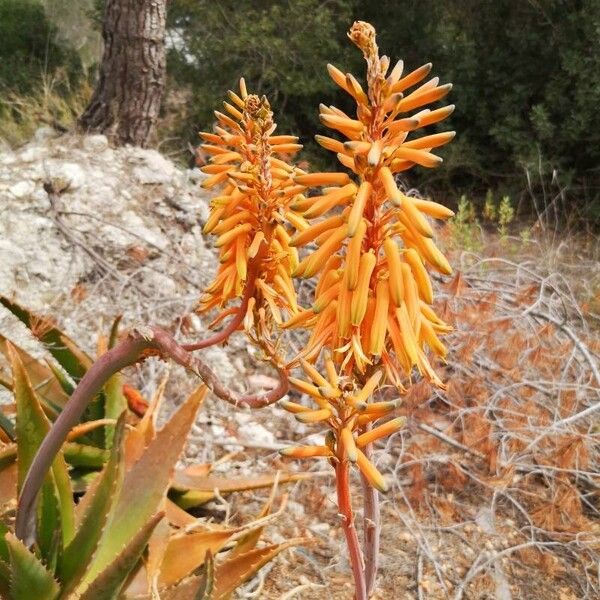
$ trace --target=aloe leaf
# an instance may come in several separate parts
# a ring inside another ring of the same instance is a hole
[[[32,553],[13,534],[7,533],[6,538],[10,556],[10,564],[11,578],[10,591],[12,600],[55,600],[60,590],[59,586],[51,574],[37,557]]]
[[[190,397],[177,411],[151,441],[142,455],[126,474],[115,509],[85,579],[89,582],[108,566],[118,552],[163,504],[176,462],[182,451],[190,428],[194,420],[199,403],[198,397]]]
[[[233,535],[234,530],[217,530],[205,531],[195,531],[187,534],[183,533],[172,536],[166,548],[160,570],[159,582],[161,586],[172,586],[199,567],[204,563],[206,555],[210,552],[214,554],[221,550]]]
[[[62,367],[76,380],[80,380],[94,361],[84,352],[67,336],[48,319],[44,317],[40,317],[4,296],[0,296],[0,303],[27,326],[34,336],[38,338]]]
[[[10,566],[4,560],[0,559],[0,598],[9,598],[10,590]]]
[[[70,395],[63,388],[60,381],[56,377],[54,372],[45,361],[38,360],[21,348],[12,343],[14,349],[19,356],[27,372],[33,387],[38,395],[54,412],[58,413],[66,403]],[[4,336],[0,335],[0,352],[9,360],[7,347],[8,341]]]
[[[64,458],[69,464],[75,467],[82,467],[101,468],[107,462],[109,455],[109,451],[93,446],[86,445],[75,442],[67,442],[63,448]]]
[[[20,357],[9,342],[8,347],[14,383],[14,393],[17,409],[16,431],[17,437],[18,491],[20,491],[31,463],[43,439],[50,429],[50,424],[41,407],[40,401],[32,387]],[[60,452],[54,460],[49,476],[43,486],[41,496],[39,529],[41,534],[49,533],[44,538],[46,551],[50,548],[50,537],[57,528],[55,509],[59,510],[63,545],[67,544],[74,536],[74,508],[72,492],[67,467],[63,456]]]
[[[194,600],[211,600],[214,591],[215,581],[215,568],[213,555],[209,550],[206,555],[204,566],[205,568],[198,590],[196,593]]]
[[[117,315],[114,320],[111,328],[108,340],[108,349],[113,348],[116,344],[118,340],[120,323],[122,319],[122,315]]]
[[[9,530],[5,523],[0,520],[0,559],[6,563],[8,563],[9,559],[9,555],[8,546],[5,537]]]
[[[216,565],[213,577],[213,587],[209,600],[225,600],[241,585],[256,575],[259,570],[283,551],[304,541],[299,539],[295,539],[281,544],[277,544],[254,550]],[[195,576],[187,579],[178,585],[167,589],[161,595],[161,600],[199,600],[204,584],[204,576]]]
[[[17,498],[17,467],[15,457],[16,459],[16,447],[13,445],[14,453],[13,458],[10,464],[5,465],[0,468],[0,507],[6,507]]]
[[[261,475],[250,477],[239,477],[231,478],[223,477],[190,475],[188,470],[176,470],[173,482],[171,498],[183,509],[188,509],[208,502],[215,497],[214,490],[217,489],[222,496],[234,492],[255,490],[274,486],[274,482],[285,483],[309,478],[310,474],[299,473],[295,474],[286,473]]]
[[[52,373],[56,379],[64,393],[66,394],[67,398],[71,396],[76,387],[73,381],[60,367],[55,364],[49,359],[44,362],[48,368]]]
[[[88,586],[79,598],[83,600],[115,600],[126,579],[135,566],[144,550],[153,531],[164,515],[163,511],[152,516],[147,523],[142,526],[123,549],[114,556],[116,556],[97,576]]]
[[[97,479],[99,475],[99,471],[94,469],[78,468],[76,467],[71,469],[70,474],[74,494],[84,494],[87,492]],[[80,503],[76,505],[76,515]]]
[[[104,389],[104,417],[107,418],[117,419],[127,408],[127,401],[123,393],[122,388],[123,384],[121,375],[117,373],[106,382]],[[106,448],[111,448],[113,441],[115,429],[111,424],[104,427],[104,444]]]
[[[298,544],[300,540],[290,540],[280,544],[271,545],[263,548],[255,549],[225,561],[225,562],[216,566],[214,578],[215,582],[213,593],[210,600],[224,600],[236,589],[241,585],[256,575],[260,569],[272,560],[280,553],[285,550]]]
[[[12,391],[12,381],[7,377],[0,373],[0,386],[1,386],[10,391]]]
[[[16,439],[16,434],[14,426],[12,422],[4,413],[0,411],[0,428],[13,443]]]
[[[241,554],[248,552],[256,547],[261,537],[264,530],[264,525],[263,525],[250,530],[239,539],[233,550],[229,553],[228,558],[231,559]],[[271,513],[272,505],[275,497],[276,487],[271,490],[271,495],[257,516],[257,521],[266,517]]]
[[[73,590],[83,577],[97,547],[122,483],[124,470],[123,453],[123,441],[126,416],[122,415],[117,424],[115,431],[115,443],[105,467],[93,486],[79,503],[78,507],[82,512],[74,538],[64,550],[58,564],[57,574],[64,587],[62,595]]]

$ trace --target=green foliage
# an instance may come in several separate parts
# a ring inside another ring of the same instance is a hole
[[[449,224],[452,244],[458,249],[466,250],[474,252],[481,250],[483,244],[480,225],[477,218],[475,204],[464,195],[459,200],[455,216],[450,219]]]
[[[537,2],[515,2],[511,0],[468,0],[457,2],[422,1],[417,3],[399,2],[357,3],[356,16],[372,22],[380,32],[380,44],[393,55],[404,56],[409,70],[425,59],[433,61],[435,73],[454,84],[450,99],[458,106],[449,123],[460,134],[445,154],[444,174],[450,174],[446,182],[439,181],[437,173],[422,172],[420,184],[444,185],[448,190],[459,186],[481,193],[481,187],[524,189],[523,170],[540,171],[550,180],[553,168],[559,169],[561,183],[570,185],[576,200],[592,202],[595,198],[598,206],[600,147],[595,139],[600,128],[600,53],[594,50],[600,46],[600,3],[594,0],[541,0]],[[587,186],[587,198],[583,196],[582,186]]]
[[[61,67],[68,75],[70,80],[81,74],[81,66],[77,52],[64,46],[58,39],[57,28],[50,23],[42,5],[37,0],[0,0],[0,89],[4,94],[9,90],[22,93],[32,91],[41,80],[43,74],[52,73]]]
[[[505,239],[508,234],[508,225],[514,220],[515,212],[509,196],[504,196],[501,200],[498,209],[498,231],[502,239]]]
[[[234,89],[240,76],[244,76],[250,89],[269,95],[281,132],[291,131],[304,137],[304,141],[310,140],[319,126],[316,107],[321,98],[333,95],[333,88],[325,67],[332,56],[343,57],[346,53],[345,32],[351,19],[349,0],[335,0],[323,3],[319,0],[298,0],[291,2],[268,0],[242,3],[231,0],[216,2],[209,0],[174,0],[170,3],[168,16],[172,46],[169,53],[168,72],[177,83],[191,90],[192,98],[189,115],[184,116],[185,128],[192,141],[196,143],[198,130],[210,128],[213,107],[218,105],[228,89]]]

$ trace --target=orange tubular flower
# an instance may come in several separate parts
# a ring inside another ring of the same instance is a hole
[[[432,241],[433,230],[426,216],[442,219],[452,216],[453,212],[440,204],[406,196],[397,186],[394,175],[416,165],[432,168],[443,161],[431,151],[454,138],[454,132],[438,133],[409,139],[410,132],[442,120],[452,113],[454,106],[431,110],[426,106],[444,97],[452,85],[438,85],[438,77],[421,84],[432,68],[430,63],[402,77],[402,60],[389,70],[389,58],[379,56],[373,26],[363,22],[355,22],[348,36],[362,51],[367,63],[367,88],[363,88],[356,78],[328,65],[330,77],[357,102],[356,117],[350,116],[336,108],[321,105],[320,116],[322,123],[346,137],[346,142],[323,136],[316,136],[319,145],[336,153],[340,163],[352,173],[319,173],[295,176],[295,183],[305,186],[325,186],[320,195],[297,201],[293,206],[311,224],[292,236],[290,246],[299,247],[315,241],[319,248],[301,260],[294,274],[300,277],[320,276],[311,314],[304,314],[288,325],[314,323],[309,344],[301,356],[314,363],[321,348],[328,347],[345,375],[356,375],[363,380],[380,364],[384,369],[388,380],[402,392],[403,383],[414,367],[434,384],[443,387],[424,352],[424,346],[443,358],[447,352],[438,335],[449,330],[432,309],[433,293],[426,265],[444,274],[452,273],[449,263]]]
[[[366,402],[382,380],[382,371],[376,371],[364,384],[361,389],[356,389],[355,384],[351,378],[339,376],[332,359],[327,355],[325,359],[326,378],[307,361],[302,361],[302,367],[308,381],[293,378],[289,379],[291,385],[308,396],[317,406],[315,410],[304,405],[292,402],[282,402],[281,406],[294,415],[297,420],[303,423],[327,422],[330,432],[326,446],[305,446],[285,448],[280,452],[285,456],[298,458],[327,457],[335,459],[340,463],[349,462],[355,463],[367,481],[375,488],[383,492],[387,490],[387,484],[383,476],[366,457],[361,449],[376,440],[394,433],[404,426],[405,419],[401,417],[390,420],[358,435],[357,430],[363,426],[376,424],[382,418],[388,416],[398,405],[398,401],[371,403]]]
[[[291,202],[303,201],[302,187],[294,182],[294,176],[304,172],[289,165],[285,160],[301,148],[295,136],[273,135],[276,127],[267,98],[247,93],[243,78],[240,82],[240,94],[229,91],[230,102],[223,102],[227,114],[215,112],[218,123],[214,133],[200,133],[204,141],[203,150],[211,156],[210,163],[201,170],[210,175],[201,185],[207,189],[222,185],[221,194],[211,200],[211,212],[203,231],[218,236],[216,242],[220,255],[220,265],[217,275],[201,300],[198,312],[205,312],[215,307],[223,309],[213,323],[217,323],[230,314],[244,310],[243,325],[248,333],[255,332],[255,339],[267,340],[274,324],[282,323],[282,310],[293,317],[298,311],[292,273],[298,266],[297,249],[291,246],[286,223],[291,219],[296,228],[306,226],[304,219],[293,214],[288,207]],[[242,306],[238,309],[226,308],[227,302],[242,297]]]

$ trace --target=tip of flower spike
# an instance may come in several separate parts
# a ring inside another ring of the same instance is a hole
[[[371,24],[364,21],[355,21],[347,34],[349,38],[358,48],[362,50],[365,56],[372,56],[374,51],[376,51],[376,34],[375,29]]]

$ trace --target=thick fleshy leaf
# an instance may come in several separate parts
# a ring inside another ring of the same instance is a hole
[[[257,549],[252,550],[244,554],[241,554],[222,563],[217,565],[215,571],[215,583],[211,600],[224,600],[236,589],[241,585],[256,575],[260,569],[276,557],[281,552],[291,547],[298,545],[304,541],[300,539],[296,539],[279,544],[272,545]]]
[[[194,517],[174,503],[171,499],[167,498],[165,505],[165,510],[166,516],[169,522],[176,527],[183,528],[197,521]]]
[[[230,539],[235,530],[202,530],[189,533],[176,534],[172,536],[166,548],[160,570],[159,582],[161,586],[172,586],[191,573],[204,563],[207,552],[212,552],[213,555],[220,551]]]
[[[85,353],[48,318],[39,316],[4,296],[0,296],[0,303],[27,326],[34,336],[40,340],[52,355],[71,377],[79,381],[93,362],[90,356]]]
[[[163,517],[164,513],[160,512],[155,515],[133,535],[123,549],[118,552],[113,559],[95,578],[85,589],[83,593],[79,596],[80,600],[113,600],[118,597],[119,592],[142,554],[154,529]]]
[[[267,474],[249,477],[236,477],[229,478],[225,477],[193,475],[183,469],[176,471],[172,487],[176,493],[172,494],[172,499],[182,508],[186,509],[206,503],[215,498],[214,490],[217,489],[221,495],[225,495],[236,492],[254,490],[272,487],[276,481],[283,483],[298,481],[310,477],[310,474],[302,474],[280,473],[279,476]]]
[[[11,465],[16,461],[17,453],[17,445],[13,443],[3,446],[0,450],[0,470]]]
[[[165,516],[157,526],[154,531],[149,541],[147,559],[145,562],[145,571],[146,585],[150,582],[154,581],[159,577],[161,565],[170,540],[173,532],[165,512]]]
[[[64,446],[63,451],[65,460],[71,465],[75,467],[79,467],[102,468],[109,457],[109,451],[93,446],[86,445],[75,442],[67,442]]]
[[[120,323],[122,319],[122,315],[117,315],[114,320],[111,328],[108,340],[108,349],[113,348],[116,344],[118,340],[119,334],[119,329]]]
[[[40,398],[44,402],[54,411],[57,412],[65,405],[69,397],[56,377],[55,374],[45,361],[38,360],[16,345],[12,344],[14,349],[19,356],[27,372],[33,387]],[[0,335],[0,352],[9,360],[7,345],[8,341],[4,336]]]
[[[194,600],[212,600],[215,584],[215,567],[213,555],[209,550],[206,556],[204,565],[205,569],[201,579],[201,581],[195,596]]]
[[[10,598],[10,567],[8,563],[0,558],[0,598]]]
[[[5,523],[0,520],[0,559],[6,563],[10,560],[8,546],[5,537],[9,530]]]
[[[117,424],[115,431],[115,442],[108,461],[104,469],[92,487],[81,500],[78,506],[79,518],[76,532],[72,541],[64,550],[58,564],[57,575],[63,583],[63,595],[73,590],[81,580],[102,536],[106,524],[109,518],[117,496],[121,488],[124,472],[123,449],[123,440],[126,416],[122,415]]]
[[[14,425],[10,419],[3,413],[5,412],[0,411],[0,428],[5,434],[7,439],[11,441],[16,441],[16,434]]]
[[[57,596],[60,589],[58,584],[50,573],[35,555],[28,550],[13,534],[9,533],[5,535],[10,556],[11,582],[10,586],[11,600],[54,600]]]
[[[0,468],[0,506],[5,510],[10,508],[10,503],[16,504],[17,492],[17,466],[14,457],[11,463]],[[13,456],[16,457],[16,450],[13,448]]]
[[[214,586],[209,600],[226,600],[236,588],[253,577],[260,569],[277,556],[281,552],[286,549],[304,543],[304,539],[295,539],[284,543],[257,549],[215,565]],[[196,600],[204,584],[203,576],[196,576],[187,579],[178,585],[168,589],[161,593],[161,600]]]
[[[127,408],[127,401],[122,390],[123,384],[121,375],[117,373],[106,382],[104,389],[104,418],[117,419]],[[115,429],[113,425],[107,425],[104,429],[105,442],[104,446],[111,449],[113,441]]]
[[[32,461],[43,439],[50,429],[50,424],[41,407],[39,399],[34,391],[18,353],[14,349],[9,342],[7,346],[11,365],[14,384],[14,394],[17,407],[17,419],[16,423],[17,441],[18,486],[20,490]],[[72,490],[66,463],[60,451],[54,460],[48,477],[42,488],[40,506],[39,530],[41,551],[49,551],[52,539],[60,525],[63,546],[69,543],[74,534],[74,507]],[[57,520],[56,508],[60,514],[60,524]]]
[[[230,559],[248,552],[255,548],[263,533],[264,529],[264,525],[252,529],[247,532],[240,538],[238,540],[234,548],[227,557]],[[260,512],[257,516],[257,520],[263,519],[270,514],[276,491],[276,485],[272,491],[270,496]]]
[[[177,411],[157,434],[147,447],[143,454],[125,475],[123,485],[113,515],[106,528],[99,548],[86,575],[87,583],[93,579],[109,565],[115,555],[163,505],[167,490],[173,474],[174,466],[183,449],[187,436],[195,417],[199,402],[198,397],[191,397]]]

